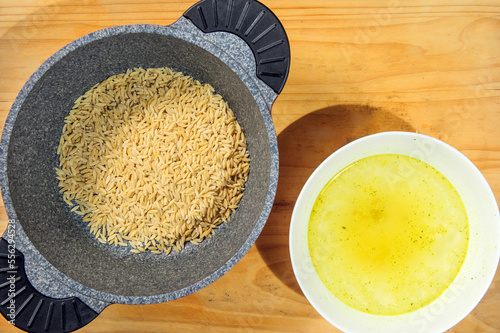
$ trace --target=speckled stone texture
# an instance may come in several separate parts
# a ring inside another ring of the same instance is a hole
[[[4,201],[9,218],[16,220],[16,247],[26,256],[26,269],[30,281],[41,293],[54,298],[77,296],[98,312],[111,303],[145,304],[169,301],[192,293],[210,284],[231,269],[247,252],[260,234],[269,214],[274,200],[278,177],[278,152],[276,136],[270,113],[271,106],[278,95],[255,76],[255,61],[249,47],[235,35],[222,32],[203,34],[184,17],[170,26],[135,25],[115,27],[98,31],[78,39],[57,52],[42,65],[27,82],[16,99],[6,122],[0,146],[0,179]],[[229,103],[246,134],[251,161],[249,179],[240,205],[229,223],[222,226],[214,237],[197,246],[188,246],[178,255],[130,254],[127,249],[100,244],[89,233],[86,226],[76,214],[72,214],[59,193],[54,169],[57,165],[56,150],[62,130],[63,122],[77,97],[97,83],[112,75],[134,67],[160,67],[167,66],[211,84]]]

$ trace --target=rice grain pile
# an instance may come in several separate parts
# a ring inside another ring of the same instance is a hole
[[[249,158],[244,134],[233,113],[221,96],[214,93],[213,87],[166,68],[136,69],[112,76],[93,87],[78,99],[66,119],[58,149],[59,165],[56,172],[63,198],[71,207],[73,212],[82,215],[90,230],[100,242],[121,246],[131,246],[134,253],[150,251],[156,254],[169,254],[172,248],[179,252],[188,241],[196,245],[212,235],[217,226],[229,219],[242,197],[249,170]]]

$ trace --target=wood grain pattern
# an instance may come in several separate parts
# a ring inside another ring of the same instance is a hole
[[[294,203],[302,186],[315,167],[332,152],[350,141],[369,134],[391,130],[417,131],[443,140],[457,148],[476,164],[490,184],[496,197],[500,198],[500,37],[500,3],[493,1],[454,0],[407,2],[392,0],[348,1],[300,0],[262,0],[282,21],[290,39],[292,59],[289,80],[272,109],[280,150],[280,176],[275,204],[263,232],[248,254],[225,276],[195,294],[167,303],[141,306],[111,305],[81,332],[276,332],[339,332],[315,311],[302,294],[293,275],[288,250],[289,223]],[[60,1],[56,0],[1,0],[0,8],[0,127],[4,124],[9,110],[22,85],[43,61],[70,41],[101,28],[118,25],[142,23],[167,25],[173,23],[195,0],[149,0],[143,1],[107,0]],[[453,328],[449,332],[500,332],[500,276],[498,272],[493,283],[483,299],[471,314]],[[0,232],[6,228],[8,218],[2,205],[0,212]],[[18,332],[16,328],[0,319],[0,332]]]

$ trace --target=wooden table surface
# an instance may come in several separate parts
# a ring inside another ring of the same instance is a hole
[[[304,183],[315,167],[331,153],[348,142],[369,134],[390,130],[416,131],[442,140],[454,146],[472,160],[485,176],[497,198],[500,198],[500,2],[491,0],[459,0],[406,2],[395,0],[348,1],[344,0],[262,0],[281,20],[289,37],[292,57],[290,73],[286,86],[273,106],[272,113],[278,136],[280,155],[280,177],[275,203],[262,234],[246,256],[227,274],[199,292],[171,302],[151,305],[111,305],[80,332],[307,332],[339,332],[314,310],[301,292],[293,274],[288,249],[289,224],[294,203]],[[49,56],[72,40],[99,29],[117,25],[141,23],[167,25],[173,23],[195,0],[70,0],[0,0],[0,123],[2,128],[16,95],[29,77]],[[500,332],[500,272],[479,305],[449,332]],[[0,233],[6,228],[8,218],[2,205],[0,213]],[[0,324],[0,332],[19,331],[2,318]]]

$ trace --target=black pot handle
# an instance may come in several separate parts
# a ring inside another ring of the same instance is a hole
[[[78,298],[74,297],[59,299],[51,298],[41,294],[31,284],[26,275],[23,254],[3,238],[0,238],[0,312],[10,323],[27,332],[70,332],[85,326],[99,315]]]
[[[256,60],[256,67],[257,76],[278,94],[281,92],[288,76],[290,64],[290,48],[286,33],[281,23],[272,11],[262,4],[254,0],[202,0],[194,5],[183,14],[197,27],[205,33],[220,31],[230,32],[238,36],[248,44],[253,53]]]

